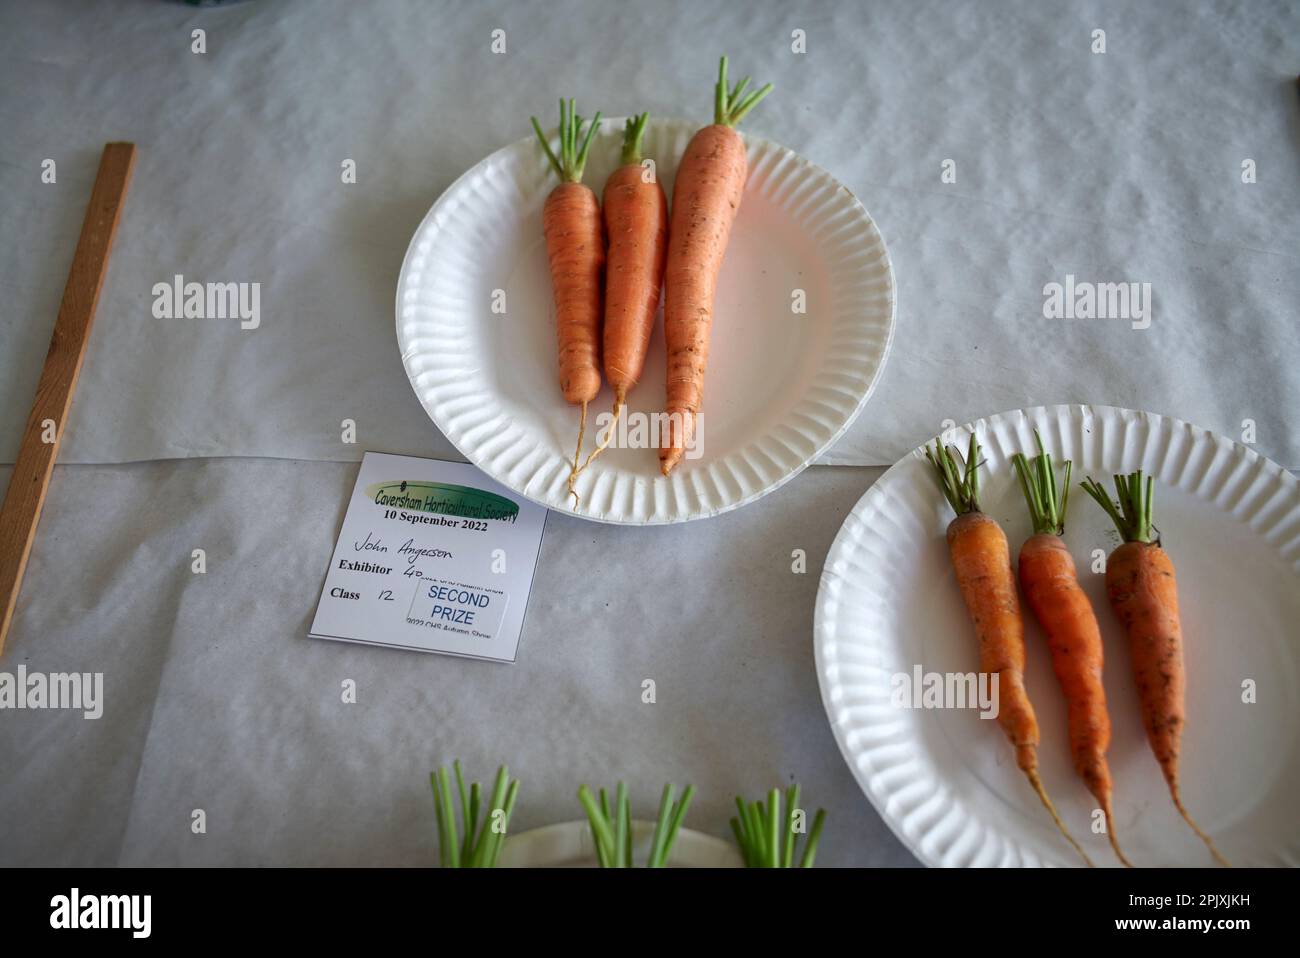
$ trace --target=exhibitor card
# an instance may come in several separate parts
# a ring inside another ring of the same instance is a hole
[[[547,510],[500,486],[471,465],[366,452],[330,564],[310,634],[316,637],[506,661],[515,660]]]

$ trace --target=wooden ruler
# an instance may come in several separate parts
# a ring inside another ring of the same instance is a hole
[[[0,649],[1,653],[11,624],[35,532],[63,434],[90,333],[112,245],[133,168],[136,147],[130,143],[108,143],[104,149],[48,351],[14,470],[0,512],[0,600],[3,604],[0,622]]]

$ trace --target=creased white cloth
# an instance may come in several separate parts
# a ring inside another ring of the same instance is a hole
[[[0,8],[0,285],[6,300],[0,332],[0,461],[13,461],[56,312],[102,142],[127,138],[139,144],[138,162],[62,455],[65,462],[113,462],[188,456],[258,456],[355,461],[363,449],[456,457],[417,403],[402,369],[394,336],[394,289],[405,246],[430,203],[470,164],[528,132],[529,113],[549,118],[561,93],[613,115],[637,112],[708,118],[717,54],[777,89],[744,124],[825,166],[863,200],[883,230],[895,266],[899,297],[897,339],[877,391],[864,413],[822,462],[887,464],[952,421],[1045,402],[1095,402],[1149,409],[1240,438],[1292,469],[1300,466],[1297,296],[1300,292],[1300,7],[1293,3],[905,3],[891,4],[449,3],[256,2],[201,10],[164,2],[7,4]],[[1154,302],[1150,329],[1136,330],[1125,320],[1046,320],[1043,287],[1070,276],[1092,283],[1150,282]],[[235,319],[155,319],[152,288],[179,275],[190,281],[260,283],[260,327],[242,331]],[[57,183],[42,183],[43,160],[56,161]],[[205,30],[206,53],[192,53],[192,30]],[[357,443],[340,441],[346,419],[357,423]],[[342,183],[344,161],[355,161],[356,183]],[[1248,160],[1257,182],[1241,181]]]
[[[830,865],[916,864],[863,797],[839,753],[823,709],[813,663],[811,622],[822,562],[843,518],[881,470],[815,468],[757,504],[708,521],[663,528],[600,527],[559,514],[549,515],[516,664],[509,665],[306,638],[357,465],[289,461],[190,460],[56,469],[0,672],[104,672],[103,716],[93,721],[67,710],[0,711],[0,865],[431,865],[437,861],[429,771],[458,756],[479,781],[506,761],[522,784],[512,832],[583,817],[575,788],[628,782],[637,815],[652,818],[666,780],[699,788],[686,826],[726,839],[734,794],[754,798],[797,779],[810,809],[828,810],[827,837],[818,861]],[[192,572],[192,551],[205,549],[206,573]],[[356,681],[356,704],[343,703],[342,682]],[[192,833],[195,809],[205,813],[206,834]],[[654,680],[655,704],[642,702],[644,680]],[[793,572],[795,549],[805,550],[806,572]]]

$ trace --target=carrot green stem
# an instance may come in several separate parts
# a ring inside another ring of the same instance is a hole
[[[484,867],[493,843],[493,825],[497,811],[503,807],[509,785],[508,771],[504,765],[499,767],[497,776],[486,814],[481,822],[470,860],[467,864],[471,867]]]
[[[625,124],[624,131],[624,137],[621,156],[621,165],[638,165],[642,162],[641,144],[648,118],[648,111],[628,119]]]
[[[674,809],[663,844],[661,855],[661,863],[666,864],[670,857],[673,846],[680,831],[681,826],[695,794],[695,788],[694,784],[688,784],[685,788]]]
[[[744,864],[746,868],[754,867],[750,856],[748,839],[738,818],[733,816],[729,821],[730,826],[738,847],[741,851]]]
[[[576,114],[575,100],[571,98],[567,101],[560,99],[559,156],[554,152],[536,117],[530,118],[534,130],[552,168],[563,182],[581,182],[590,147],[601,120],[601,113],[597,112],[583,134],[584,118]]]
[[[793,867],[793,861],[795,840],[794,823],[800,796],[800,787],[797,783],[787,789],[787,806],[783,829],[784,833],[784,839],[780,863],[781,867]]]
[[[1065,518],[1068,505],[1069,483],[1073,464],[1067,460],[1064,464],[1063,482],[1058,486],[1052,458],[1045,450],[1040,436],[1035,429],[1035,438],[1039,453],[1032,461],[1019,452],[1011,458],[1030,511],[1035,534],[1063,535]]]
[[[973,431],[964,462],[956,450],[937,441],[932,450],[929,446],[925,446],[925,455],[936,471],[941,490],[957,515],[980,511],[978,467],[980,463],[980,447]]]
[[[738,103],[741,96],[747,88],[750,81],[750,77],[746,76],[734,86],[727,101],[731,103]]]
[[[628,791],[624,782],[618,782],[616,789],[612,814],[606,790],[600,789],[600,805],[585,784],[578,789],[578,797],[588,816],[599,863],[602,868],[633,867],[633,822]],[[678,801],[674,802],[675,785],[668,784],[664,787],[646,866],[652,868],[666,867],[683,820],[694,795],[694,786],[688,784]]]
[[[615,809],[616,813],[615,830],[615,844],[617,863],[617,867],[630,867],[626,851],[628,839],[628,830],[630,826],[629,803],[625,783],[620,781],[616,786]]]
[[[468,861],[471,857],[474,849],[474,839],[477,829],[481,795],[481,785],[476,782],[471,784],[468,805],[464,806],[466,825],[462,848],[462,860]]]
[[[453,768],[462,810],[465,815],[466,824],[468,824],[468,803],[466,787],[460,762],[457,759],[453,761]]]
[[[586,135],[581,149],[576,158],[575,165],[574,181],[581,181],[583,174],[588,154],[593,138],[599,127],[601,115],[598,111],[587,129]],[[581,130],[583,119],[579,116],[576,122],[575,133]]]
[[[728,92],[726,81],[727,63],[727,56],[722,56],[720,62],[719,77],[715,87],[715,123],[723,123],[727,114]]]
[[[502,803],[493,807],[484,823],[479,845],[472,860],[468,863],[469,867],[480,868],[494,867],[508,827],[508,822],[517,794],[518,782],[512,782],[503,798]]]
[[[773,86],[770,82],[757,90],[744,94],[751,79],[747,75],[730,90],[727,84],[727,57],[723,56],[720,60],[718,80],[715,89],[715,123],[731,127],[735,127],[755,106],[771,92]]]
[[[489,852],[481,866],[491,868],[496,866],[500,851],[508,833],[509,823],[517,798],[519,787],[519,780],[513,780],[509,788],[502,811],[500,830],[493,830],[492,839]]]
[[[450,774],[445,766],[430,774],[439,840],[439,862],[442,867],[494,867],[507,833],[509,820],[518,794],[519,781],[510,779],[507,766],[500,766],[492,798],[485,810],[481,805],[481,787],[478,782],[470,783],[467,788],[460,762],[455,760]],[[460,800],[460,817],[464,830],[464,837],[458,836],[454,796]],[[452,787],[453,775],[455,780],[455,792]]]
[[[475,842],[472,863],[476,863],[481,860],[487,849],[487,842],[492,819],[495,812],[503,803],[508,785],[508,774],[505,766],[501,766],[498,770],[487,812]]]
[[[467,860],[471,852],[475,825],[476,808],[472,809],[469,799],[459,759],[453,761],[453,766],[461,807],[464,825],[464,831],[462,839],[461,856],[463,860]]]
[[[747,867],[755,867],[756,863],[753,858],[753,842],[752,833],[748,826],[748,813],[744,801],[740,796],[736,796],[735,801],[739,815],[732,819],[733,829],[737,834],[737,840]]]
[[[799,809],[800,787],[794,783],[785,793],[786,808],[782,809],[782,796],[779,789],[772,789],[766,797],[766,805],[763,801],[747,802],[739,796],[734,799],[739,814],[730,820],[732,830],[747,868],[770,868],[811,867],[825,819],[825,811],[819,808],[801,858],[798,854],[797,843],[796,820],[802,818],[803,812]]]
[[[1152,522],[1153,477],[1147,477],[1144,484],[1142,471],[1138,470],[1127,475],[1115,475],[1114,479],[1118,500],[1113,502],[1102,486],[1090,477],[1079,484],[1109,515],[1125,542],[1139,542],[1159,544],[1160,537]]]
[[[753,841],[754,855],[757,863],[756,867],[765,867],[766,851],[765,845],[766,833],[762,809],[762,802],[752,802],[748,803],[748,812],[749,830]]]
[[[563,171],[560,162],[556,157],[540,125],[535,117],[529,117],[539,141],[552,168],[559,177],[563,178]]]
[[[774,788],[769,791],[769,812],[767,841],[768,861],[768,867],[780,867],[783,843],[780,830],[782,819],[780,807],[781,803],[781,793],[779,789]]]
[[[608,806],[602,791],[602,804],[604,808],[598,807],[588,787],[584,784],[578,789],[578,798],[587,814],[597,852],[598,859],[602,868],[611,867],[613,862],[613,852],[615,845],[615,836],[608,819]]]
[[[811,868],[814,864],[819,842],[824,826],[826,815],[824,810],[819,809],[815,817],[814,822],[807,841],[799,867],[804,868]]]
[[[446,841],[446,827],[444,821],[438,783],[437,773],[433,771],[430,775],[431,790],[433,795],[436,824],[439,837],[439,867],[448,867],[449,853]]]
[[[661,867],[662,863],[663,845],[671,819],[673,808],[674,785],[666,784],[663,791],[648,863],[648,867]]]
[[[461,863],[460,850],[457,837],[456,823],[451,794],[450,780],[445,767],[439,769],[437,774],[439,797],[442,808],[442,817],[446,832],[446,843],[448,851],[448,867],[457,868]]]

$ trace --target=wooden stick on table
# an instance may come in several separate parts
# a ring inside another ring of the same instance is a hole
[[[104,149],[34,401],[0,514],[0,649],[1,653],[12,621],[24,573],[85,352],[114,237],[134,163],[135,147],[130,143],[108,143]],[[43,441],[47,421],[54,423],[53,442]]]

